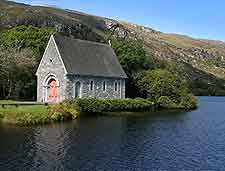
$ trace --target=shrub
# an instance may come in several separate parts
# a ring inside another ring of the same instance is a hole
[[[48,112],[50,116],[51,119],[55,121],[61,121],[69,119],[74,119],[78,117],[80,109],[79,111],[79,109],[77,105],[75,105],[77,104],[72,102],[74,101],[72,101],[67,100],[62,103],[49,106],[49,112]]]
[[[179,105],[179,108],[188,109],[195,109],[197,106],[197,98],[191,94],[189,94],[185,96],[182,96],[181,101]]]
[[[63,121],[64,120],[64,116],[62,112],[55,112],[51,115],[51,119],[54,121]]]
[[[176,105],[169,97],[165,96],[161,96],[158,100],[158,105],[159,103],[160,107],[165,108],[171,108],[169,109],[173,108],[177,108]]]
[[[25,126],[32,125],[45,124],[50,122],[50,117],[48,115],[44,114],[37,114],[39,115],[28,113],[21,113],[19,114],[18,112],[16,119],[16,123],[20,125],[27,125]]]
[[[102,112],[110,112],[129,111],[135,112],[140,111],[145,111],[150,110],[154,108],[154,103],[146,99],[136,98],[138,99],[107,99],[107,100],[91,98],[86,98],[88,99],[77,99],[72,102],[76,104],[80,107],[80,111],[83,112],[91,112],[95,113]]]
[[[0,119],[3,118],[4,118],[4,114],[0,113]]]

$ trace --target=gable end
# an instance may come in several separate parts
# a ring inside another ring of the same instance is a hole
[[[48,42],[47,46],[40,62],[38,68],[36,72],[36,77],[38,75],[40,68],[46,55],[46,54],[48,51],[50,47],[50,44],[53,43],[58,55],[61,62],[63,66],[65,73],[66,75],[68,73],[66,69],[65,65],[62,59],[62,57],[59,51],[58,47],[56,43],[53,35],[52,34]]]

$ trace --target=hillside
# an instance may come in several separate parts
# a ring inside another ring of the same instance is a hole
[[[120,21],[94,16],[75,11],[48,7],[33,6],[0,0],[0,32],[4,31],[20,25],[30,25],[41,28],[52,27],[58,32],[78,38],[88,40],[106,43],[113,38],[131,40],[138,40],[143,42],[147,55],[152,58],[162,61],[167,69],[178,74],[186,79],[192,91],[197,95],[225,95],[225,43],[220,41],[207,40],[201,39],[195,39],[187,36],[175,34],[168,34],[145,27]]]

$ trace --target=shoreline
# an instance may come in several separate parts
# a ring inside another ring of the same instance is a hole
[[[14,125],[25,126],[42,125],[61,122],[68,121],[76,120],[79,116],[85,113],[91,114],[93,115],[98,114],[106,116],[111,116],[120,117],[133,115],[134,116],[140,116],[148,114],[156,114],[161,111],[178,111],[182,112],[192,110],[197,108],[197,103],[194,108],[190,109],[178,108],[173,107],[169,108],[164,108],[158,104],[145,99],[137,98],[139,99],[120,99],[108,100],[90,99],[68,100],[62,103],[58,104],[51,104],[32,102],[5,101],[0,102],[0,123],[10,124]]]

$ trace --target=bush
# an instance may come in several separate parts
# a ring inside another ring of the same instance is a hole
[[[76,103],[72,103],[74,102],[67,100],[62,103],[49,106],[49,112],[48,112],[50,116],[51,119],[55,121],[61,121],[69,119],[74,119],[78,117],[79,113],[79,108]]]
[[[153,109],[155,105],[150,101],[146,99],[136,98],[138,99],[107,99],[107,100],[91,98],[86,98],[88,99],[77,99],[72,102],[76,104],[76,105],[80,107],[80,111],[83,112],[91,112],[95,113],[102,112],[112,112],[129,111],[133,112],[142,111],[147,111]]]
[[[54,121],[63,121],[65,116],[64,116],[62,112],[55,112],[51,115],[51,119]]]
[[[4,114],[0,113],[0,119],[3,118],[4,118]]]
[[[25,126],[32,125],[36,125],[45,124],[50,122],[50,117],[46,114],[41,114],[41,113],[37,115],[35,113],[35,115],[31,113],[19,113],[21,114],[17,114],[16,123],[16,124],[23,125],[27,125]]]
[[[171,109],[173,108],[177,108],[176,104],[168,97],[166,96],[161,96],[158,100],[158,104],[161,106],[159,107]]]
[[[191,94],[189,94],[185,96],[182,96],[181,101],[179,105],[179,108],[186,109],[195,109],[197,106],[197,98]]]

